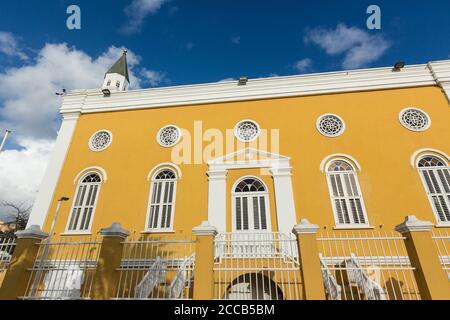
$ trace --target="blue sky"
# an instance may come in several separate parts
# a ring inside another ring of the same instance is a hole
[[[324,0],[316,1],[288,0],[239,0],[231,1],[209,0],[45,0],[17,0],[0,2],[0,136],[6,128],[14,130],[4,150],[0,155],[0,199],[33,200],[49,157],[61,121],[58,112],[60,100],[54,93],[63,89],[100,88],[104,73],[120,55],[122,48],[128,48],[132,86],[136,88],[214,82],[246,75],[252,78],[393,65],[396,61],[405,60],[409,65],[450,58],[450,23],[448,17],[450,6],[449,0],[407,1]],[[66,8],[74,3],[81,8],[81,30],[68,30],[66,26]],[[376,4],[381,8],[382,30],[368,30],[366,23],[368,5]]]
[[[305,29],[318,27],[335,28],[338,23],[365,29],[370,35],[381,34],[393,44],[381,57],[366,66],[385,66],[401,59],[411,64],[448,58],[450,53],[449,30],[448,13],[450,9],[450,1],[375,1],[335,0],[307,1],[296,0],[268,1],[244,0],[240,1],[182,0],[166,1],[157,12],[146,17],[140,31],[130,35],[118,32],[128,19],[123,9],[129,5],[130,0],[60,1],[52,0],[39,2],[18,0],[16,1],[2,1],[0,13],[0,30],[11,32],[16,36],[31,50],[38,50],[46,43],[58,43],[65,42],[93,56],[97,56],[110,46],[126,46],[142,57],[142,64],[149,68],[166,73],[171,85],[217,81],[226,78],[247,75],[251,77],[261,77],[273,74],[286,75],[298,73],[291,66],[298,60],[309,58],[314,62],[308,72],[341,70],[341,55],[331,56],[316,46],[304,43]],[[78,4],[82,11],[82,31],[70,31],[65,27],[66,9],[69,4]],[[382,31],[370,31],[365,28],[367,16],[366,9],[370,4],[378,4],[382,11]],[[0,68],[8,67],[9,63],[1,59]],[[233,43],[232,38],[240,39],[239,44]]]

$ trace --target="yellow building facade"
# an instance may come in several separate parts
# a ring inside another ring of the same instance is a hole
[[[450,61],[431,62],[425,65],[408,66],[400,70],[384,68],[288,77],[235,81],[198,85],[128,91],[128,75],[125,55],[106,76],[103,90],[80,90],[71,92],[63,98],[61,112],[64,120],[29,223],[55,235],[75,239],[97,234],[103,228],[117,222],[135,238],[156,237],[190,238],[193,229],[205,220],[218,231],[214,259],[219,257],[218,241],[233,241],[234,234],[246,243],[243,248],[260,256],[246,259],[269,258],[266,249],[254,249],[250,243],[277,239],[295,239],[291,229],[304,218],[317,225],[323,234],[359,235],[393,231],[407,216],[415,215],[419,220],[431,222],[434,230],[445,232],[450,225]],[[216,264],[215,283],[220,282],[220,274],[233,269],[234,275],[216,290],[215,298],[239,297],[239,283],[258,283],[259,275],[239,273],[238,254],[226,261],[237,264],[232,268],[225,267],[226,260]],[[300,274],[299,279],[277,286],[259,286],[264,293],[255,295],[259,298],[289,295],[285,291],[303,287]],[[300,264],[298,253],[293,253],[291,261],[280,262],[285,276],[291,272],[288,265],[293,261]],[[304,288],[288,296],[293,299],[303,299],[307,295]],[[71,198],[61,208],[55,220],[58,202],[61,197]],[[371,247],[363,245],[348,251],[349,256]],[[395,295],[395,285],[383,287],[387,296]],[[277,240],[282,252],[289,251],[282,240]],[[326,272],[324,265],[325,248],[321,253],[322,272]],[[264,270],[264,266],[254,262],[254,268]],[[359,295],[350,288],[345,295]],[[233,282],[238,293],[229,292]],[[319,246],[328,240],[319,236]],[[387,254],[371,255],[365,252],[363,256],[387,256]],[[256,294],[247,292],[248,297]]]

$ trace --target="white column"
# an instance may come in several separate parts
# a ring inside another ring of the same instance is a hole
[[[76,112],[63,114],[63,121],[53,150],[36,199],[31,212],[27,227],[34,225],[40,226],[42,228],[48,213],[57,183],[65,160],[80,113]]]
[[[208,172],[209,182],[208,205],[208,220],[212,225],[216,227],[219,233],[222,233],[226,232],[226,184],[227,170],[212,170]]]
[[[291,234],[292,229],[297,223],[296,213],[292,183],[292,176],[290,167],[282,168],[276,167],[278,168],[272,168],[271,171],[274,181],[275,194],[277,217],[279,232],[289,235]]]

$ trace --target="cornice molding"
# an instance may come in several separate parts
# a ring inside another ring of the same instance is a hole
[[[100,89],[73,91],[63,98],[61,114],[77,112],[89,113],[182,106],[241,101],[326,94],[415,87],[438,85],[442,87],[450,98],[450,67],[450,60],[446,60],[420,65],[407,66],[399,72],[393,72],[391,68],[379,68],[295,76],[266,78],[262,79],[250,79],[246,86],[238,86],[236,81],[230,81],[204,84],[114,92],[108,97],[104,96]]]

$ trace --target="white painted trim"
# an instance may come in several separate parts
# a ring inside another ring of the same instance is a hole
[[[226,184],[227,170],[214,170],[214,171],[210,169],[207,173],[208,175],[208,219],[211,225],[217,228],[218,232],[223,233],[227,231],[226,228],[227,201],[226,200]]]
[[[413,153],[410,159],[410,164],[412,168],[416,168],[418,167],[418,163],[421,159],[424,156],[428,153],[431,155],[439,157],[443,157],[442,160],[448,163],[450,162],[450,158],[449,155],[439,150],[431,148],[425,148],[418,150]]]
[[[332,161],[337,160],[342,160],[348,162],[355,170],[356,171],[362,171],[361,167],[357,160],[353,157],[349,155],[345,154],[333,154],[324,158],[321,163],[319,168],[322,173],[324,173],[327,171],[328,167]]]
[[[105,129],[101,129],[92,134],[89,140],[88,141],[88,146],[91,151],[96,152],[101,152],[109,148],[111,145],[113,141],[113,135],[111,131]],[[106,146],[101,149],[98,150],[93,148],[92,143],[93,140],[96,134],[97,134],[101,132],[105,132],[109,134],[110,138],[110,140]]]
[[[316,122],[316,128],[320,134],[326,137],[331,138],[336,138],[344,134],[346,130],[346,124],[342,117],[341,117],[336,114],[335,114],[327,113],[329,114],[324,114],[319,117]],[[321,131],[320,127],[320,123],[324,117],[328,117],[326,116],[332,116],[337,118],[342,122],[343,126],[341,132],[335,135],[331,135]]]
[[[255,121],[250,119],[244,119],[246,120],[242,120],[237,123],[234,128],[234,134],[237,140],[244,143],[250,143],[258,139],[261,133],[261,128],[259,124]],[[240,137],[238,131],[238,127],[245,122],[250,122],[256,125],[258,131],[256,136],[250,140],[245,140]]]
[[[432,123],[432,120],[430,116],[424,110],[414,107],[408,107],[403,109],[399,112],[398,119],[399,121],[402,126],[403,127],[413,132],[423,132],[427,130],[431,127]],[[415,129],[408,127],[404,122],[403,124],[402,118],[405,112],[410,111],[408,110],[413,110],[418,111],[424,114],[427,118],[428,122],[427,126],[421,129]]]
[[[208,162],[208,165],[221,164],[228,160],[233,159],[243,154],[250,154],[261,155],[265,157],[273,158],[273,160],[290,160],[290,157],[285,156],[272,153],[265,151],[252,148],[245,148],[237,151],[223,156]],[[234,162],[238,163],[240,162],[236,161]]]
[[[443,90],[449,102],[450,102],[450,65],[449,60],[443,60],[445,61],[428,62],[427,66],[436,82]]]
[[[371,226],[369,225],[371,224],[360,224],[362,225],[354,224],[347,224],[349,225],[341,224],[337,224],[334,228],[333,226],[333,230],[357,230],[361,229],[362,230],[375,229],[375,227]]]
[[[211,223],[218,228],[219,232],[226,232],[226,220],[227,208],[226,197],[227,193],[226,182],[226,178],[228,170],[233,169],[258,168],[269,168],[272,174],[274,181],[274,187],[276,211],[278,224],[278,231],[286,234],[290,234],[293,226],[297,222],[294,198],[293,194],[290,158],[260,150],[250,148],[246,148],[229,154],[209,162],[209,185],[208,218]],[[227,161],[245,153],[247,153],[269,157],[269,159],[244,161]]]
[[[180,168],[180,167],[173,163],[167,162],[165,163],[161,163],[152,168],[149,173],[147,177],[147,181],[151,181],[156,173],[160,171],[160,169],[168,168],[174,170],[175,170],[177,176],[177,180],[180,180],[182,177],[182,172]]]
[[[34,225],[38,225],[42,228],[46,218],[54,196],[54,192],[62,170],[78,119],[79,119],[80,113],[76,112],[77,113],[67,113],[63,115],[63,120],[52,152],[37,196],[31,212],[27,227]]]
[[[171,124],[163,126],[157,133],[156,136],[156,140],[158,144],[162,147],[167,148],[171,148],[177,145],[180,141],[182,137],[182,131],[178,126]],[[178,138],[176,142],[171,145],[167,146],[162,143],[160,139],[160,135],[162,131],[169,127],[173,127],[177,129],[178,133]]]
[[[86,168],[81,171],[78,173],[73,181],[73,184],[76,185],[79,183],[79,180],[90,172],[92,172],[99,173],[102,177],[102,183],[106,183],[106,182],[108,178],[106,171],[101,167],[97,166],[93,166],[93,167]]]
[[[252,175],[245,175],[247,176],[243,176],[237,179],[235,183],[233,185],[231,189],[231,194],[234,194],[237,187],[239,183],[246,179],[253,179],[258,181],[262,183],[265,189],[265,192],[269,193],[268,192],[269,189],[267,185],[260,177]]]
[[[450,60],[427,64],[407,66],[400,72],[393,72],[391,67],[326,73],[261,79],[250,79],[246,86],[237,86],[235,82],[221,82],[206,84],[147,89],[115,92],[110,97],[104,97],[100,89],[73,91],[64,97],[61,111],[62,113],[73,112],[89,113],[170,107],[253,100],[350,92],[356,92],[385,89],[408,88],[439,85],[445,88],[450,68]]]

